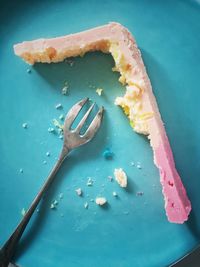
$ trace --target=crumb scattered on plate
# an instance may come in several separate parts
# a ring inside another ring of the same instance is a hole
[[[46,152],[46,156],[49,157],[50,156],[50,152],[48,152],[50,151]]]
[[[75,191],[79,197],[80,196],[82,195],[82,189],[80,188],[76,189]]]
[[[103,89],[101,88],[97,88],[96,91],[96,92],[100,97],[102,95]]]
[[[97,197],[95,201],[97,205],[102,206],[106,204],[107,202],[106,198],[104,197]]]
[[[68,94],[68,90],[69,86],[67,82],[65,82],[65,85],[62,89],[62,95],[67,95]]]
[[[53,203],[50,205],[50,209],[56,209],[56,207]]]
[[[118,195],[115,191],[111,194],[115,197],[119,196]]]
[[[64,120],[64,114],[61,114],[59,117],[60,120]]]
[[[24,207],[21,211],[21,215],[24,216],[25,216],[26,212],[25,208]]]
[[[142,169],[141,164],[138,162],[136,166],[138,169]]]
[[[93,181],[92,178],[89,177],[87,182],[87,186],[92,186],[93,185]]]
[[[62,109],[63,107],[61,103],[59,103],[54,107],[57,109]]]
[[[111,182],[113,181],[113,177],[109,175],[108,178]]]
[[[29,67],[27,70],[28,75],[29,74],[31,73],[31,69]]]
[[[55,132],[55,129],[53,127],[49,127],[48,130],[49,133],[51,133]]]
[[[64,194],[62,193],[59,194],[59,199],[62,199]]]
[[[57,119],[53,119],[53,121],[52,121],[55,127],[57,127],[59,129],[63,130],[64,125],[63,127],[62,123],[61,125]]]
[[[45,161],[44,159],[43,164],[46,165],[47,163],[46,159]]]
[[[28,124],[26,122],[22,124],[22,126],[25,130],[26,129],[28,128]]]
[[[21,167],[19,171],[21,173],[23,173],[23,169]]]
[[[89,202],[85,202],[84,204],[84,208],[87,209],[88,209],[89,204],[87,203]]]
[[[127,187],[127,176],[125,172],[124,172],[122,168],[118,168],[120,169],[115,169],[114,171],[114,175],[116,180],[120,186],[124,188]]]

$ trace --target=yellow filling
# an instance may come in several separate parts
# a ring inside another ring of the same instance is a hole
[[[119,71],[120,75],[119,82],[126,86],[126,94],[122,97],[117,97],[114,104],[121,106],[124,112],[129,118],[131,127],[137,132],[147,135],[149,134],[148,125],[148,120],[152,118],[154,114],[151,112],[143,112],[143,103],[142,98],[144,93],[144,89],[138,83],[131,81],[131,70],[130,66],[126,61],[124,56],[121,52],[117,43],[110,43],[109,50],[113,57],[115,62],[115,66],[112,71]]]

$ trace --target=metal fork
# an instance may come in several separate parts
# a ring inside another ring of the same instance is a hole
[[[5,243],[0,251],[0,267],[7,267],[11,260],[14,254],[18,243],[31,217],[39,203],[46,193],[54,180],[55,176],[58,171],[64,160],[71,150],[84,144],[88,142],[92,139],[99,128],[102,120],[103,114],[104,109],[101,107],[92,121],[83,135],[82,136],[80,132],[82,128],[93,108],[95,104],[93,103],[80,121],[78,125],[75,130],[71,130],[71,127],[78,114],[84,105],[88,101],[87,97],[76,104],[71,108],[66,116],[64,124],[64,140],[62,149],[58,160],[49,175],[46,181],[41,189],[33,201],[23,218],[9,238]]]

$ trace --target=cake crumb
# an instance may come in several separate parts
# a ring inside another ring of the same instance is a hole
[[[51,127],[49,127],[48,130],[49,133],[51,133],[55,132],[55,129]]]
[[[63,107],[61,103],[57,103],[59,104],[56,104],[55,108],[58,109],[62,109]]]
[[[50,151],[46,152],[46,156],[49,157],[50,156],[50,152],[48,152]]]
[[[110,181],[111,183],[113,181],[113,177],[109,175],[108,178]]]
[[[25,216],[26,212],[25,208],[22,208],[21,213],[22,216]]]
[[[136,166],[138,169],[142,169],[141,164],[138,162]]]
[[[50,205],[50,209],[56,209],[56,207],[53,203]]]
[[[63,127],[62,123],[61,125],[57,119],[53,119],[53,121],[52,121],[55,127],[57,127],[59,129],[63,130],[64,125]]]
[[[76,189],[75,191],[79,197],[80,196],[82,195],[82,189],[80,188]]]
[[[120,169],[115,169],[114,171],[114,175],[116,180],[121,187],[126,188],[127,186],[127,176],[125,172],[124,172],[122,168],[118,168]]]
[[[64,120],[64,114],[61,114],[59,117],[60,120]]]
[[[115,197],[119,196],[118,195],[115,191],[111,194]]]
[[[28,75],[29,74],[31,73],[31,69],[29,67],[27,70]]]
[[[52,204],[56,206],[58,205],[58,201],[56,200],[54,200]]]
[[[23,173],[23,169],[21,167],[19,171],[21,173]]]
[[[44,159],[43,164],[46,165],[47,163],[46,159],[45,161]]]
[[[102,95],[103,91],[103,89],[102,88],[98,88],[97,87],[96,92],[100,97]]]
[[[28,124],[26,122],[22,124],[22,126],[25,130],[26,129],[28,128]]]
[[[63,193],[60,193],[59,195],[59,199],[63,199]]]
[[[133,162],[130,163],[131,166],[135,166],[135,163]]]
[[[93,185],[93,181],[92,178],[89,177],[87,182],[87,186],[92,186]]]
[[[62,95],[67,95],[68,94],[68,90],[69,86],[67,82],[65,82],[65,85],[62,89]]]
[[[102,206],[106,204],[107,202],[106,198],[102,197],[97,197],[95,201],[97,205]]]
[[[85,202],[84,204],[84,208],[87,209],[88,209],[89,204],[87,203],[89,202]]]

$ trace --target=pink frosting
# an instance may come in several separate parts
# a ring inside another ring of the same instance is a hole
[[[132,82],[139,84],[144,90],[142,97],[142,106],[143,112],[151,112],[155,115],[148,120],[148,135],[154,154],[154,161],[160,172],[160,178],[163,190],[166,212],[169,222],[182,223],[188,219],[188,216],[191,210],[191,205],[179,175],[176,169],[171,149],[158,108],[145,67],[142,60],[140,52],[131,33],[123,26],[117,23],[109,23],[109,24],[86,31],[80,33],[68,35],[61,37],[49,39],[40,39],[21,43],[14,46],[14,50],[16,55],[23,57],[23,54],[28,53],[30,56],[38,53],[44,53],[49,47],[54,49],[58,54],[66,51],[70,51],[69,56],[76,56],[82,52],[86,52],[92,50],[97,50],[102,49],[97,44],[103,41],[117,42],[121,52],[124,56],[125,60],[131,67],[129,78]],[[63,58],[58,56],[54,58],[45,57],[36,59],[37,62],[55,62],[63,60]]]

